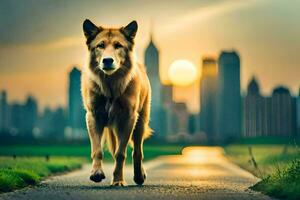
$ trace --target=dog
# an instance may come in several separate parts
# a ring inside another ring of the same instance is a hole
[[[146,138],[150,136],[152,131],[149,125],[150,116],[151,88],[145,67],[137,62],[134,51],[135,38],[138,28],[137,22],[133,21],[124,27],[116,28],[109,28],[96,25],[86,18],[83,24],[83,30],[86,40],[86,44],[90,54],[89,63],[82,71],[81,89],[84,107],[86,111],[86,121],[91,147],[92,168],[90,178],[93,182],[101,182],[105,177],[102,166],[103,153],[102,149],[105,140],[115,161],[115,165],[113,175],[112,186],[126,186],[123,173],[126,156],[126,150],[129,143],[133,144],[133,154],[134,180],[136,184],[142,185],[146,178],[146,174],[143,164],[143,143]]]

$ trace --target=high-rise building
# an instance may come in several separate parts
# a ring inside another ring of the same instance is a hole
[[[59,107],[53,110],[48,107],[46,107],[41,115],[39,119],[39,126],[40,134],[35,136],[37,137],[41,137],[61,140],[64,139],[64,130],[66,126],[66,121],[65,111],[63,108]]]
[[[174,133],[185,134],[189,132],[188,129],[188,125],[189,115],[186,104],[182,102],[174,102],[172,106],[173,115],[172,116],[172,132]]]
[[[1,91],[0,96],[0,132],[6,132],[8,129],[9,125],[8,122],[9,124],[8,113],[8,109],[7,96],[6,91]]]
[[[38,106],[37,102],[35,98],[31,96],[28,96],[26,101],[24,105],[24,113],[25,119],[24,128],[25,129],[21,130],[31,135],[32,137],[33,130],[36,126],[37,125],[38,111]]]
[[[24,130],[24,126],[25,118],[23,106],[19,103],[15,102],[10,105],[10,117],[9,122],[10,120],[9,127],[9,131],[12,136],[20,136],[22,133],[23,135],[22,130]]]
[[[200,122],[201,128],[200,126],[201,131],[205,132],[209,141],[213,141],[215,139],[217,132],[216,126],[217,116],[217,112],[216,108],[217,102],[217,94],[218,80],[217,82],[218,75],[217,62],[215,58],[211,57],[204,57],[202,60],[202,72],[200,82],[200,102],[201,106],[200,117]]]
[[[188,119],[188,133],[193,135],[193,134],[197,133],[197,124],[199,123],[198,120],[199,117],[198,114],[194,114],[190,113]]]
[[[225,140],[229,138],[236,137],[241,135],[241,105],[240,82],[240,59],[238,54],[234,51],[222,51],[218,61],[218,84],[217,107],[217,119],[218,137]]]
[[[162,105],[164,112],[164,118],[162,122],[161,120],[162,132],[166,135],[170,134],[174,134],[174,132],[172,130],[172,122],[173,124],[172,117],[173,113],[172,106],[174,102],[173,101],[173,86],[171,85],[162,85]]]
[[[245,98],[244,97],[243,108],[243,136],[246,137],[251,137],[266,136],[270,134],[270,120],[271,122],[270,115],[270,104],[271,106],[269,98],[264,98],[260,93],[260,91],[259,86],[257,81],[253,76],[253,78],[250,82],[247,89],[247,94]]]
[[[297,99],[297,135],[300,136],[300,87],[299,89],[299,93]]]
[[[152,90],[152,108],[159,108],[161,105],[161,99],[162,101],[161,93],[162,85],[160,80],[159,71],[159,52],[153,41],[153,38],[151,33],[150,41],[146,49],[145,54],[145,65],[147,69],[147,73],[149,78]]]
[[[275,88],[272,93],[272,97],[271,114],[272,118],[271,125],[271,134],[275,136],[294,136],[296,132],[295,128],[296,120],[296,103],[295,98],[292,97],[288,89],[284,87],[280,86],[280,87]]]
[[[170,107],[173,103],[173,86],[170,84],[166,85],[162,85],[162,92],[161,97],[162,95],[161,103],[163,107]]]
[[[153,38],[151,33],[150,40],[150,41],[146,49],[145,54],[145,60],[144,62],[147,69],[147,73],[150,81],[151,87],[151,108],[150,125],[153,130],[154,130],[155,134],[155,136],[163,136],[165,133],[164,126],[165,114],[164,109],[162,105],[162,84],[160,79],[159,70],[159,52],[153,41]]]
[[[9,124],[9,133],[14,136],[17,136],[29,138],[33,137],[33,131],[36,126],[37,126],[38,114],[38,106],[37,102],[34,97],[30,96],[29,95],[24,103],[15,102],[10,105]]]
[[[69,83],[68,110],[68,119],[69,125],[72,130],[72,133],[70,137],[85,137],[83,131],[86,130],[85,121],[85,111],[84,111],[82,99],[81,94],[81,73],[79,69],[75,67],[70,71],[69,78]]]

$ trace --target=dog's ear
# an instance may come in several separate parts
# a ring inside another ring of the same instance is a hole
[[[88,41],[94,38],[101,30],[101,29],[94,24],[88,19],[86,19],[83,23],[83,28],[84,34],[86,38]]]
[[[136,21],[135,20],[131,22],[126,26],[122,28],[122,29],[125,35],[126,36],[132,40],[135,38],[138,28],[138,25]]]

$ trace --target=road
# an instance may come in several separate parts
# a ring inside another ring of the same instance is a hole
[[[182,155],[160,157],[145,164],[148,176],[144,186],[136,186],[133,181],[132,165],[125,168],[126,180],[129,186],[123,187],[111,187],[110,184],[113,165],[109,164],[103,166],[107,177],[102,183],[94,183],[89,180],[90,165],[86,165],[80,170],[69,173],[64,175],[52,177],[44,181],[38,186],[27,188],[13,192],[0,195],[0,199],[10,200],[13,199],[26,199],[30,200],[35,199],[71,199],[75,200],[79,199],[112,200],[116,199],[121,200],[134,199],[141,200],[154,199],[158,200],[165,199],[203,199],[207,200],[214,199],[235,199],[239,200],[246,199],[272,199],[264,195],[250,190],[247,188],[258,181],[254,176],[231,163],[224,157],[222,148],[216,147],[190,147],[183,150]]]

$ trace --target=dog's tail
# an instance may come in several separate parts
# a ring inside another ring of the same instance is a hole
[[[154,133],[153,129],[151,129],[149,125],[145,127],[145,131],[143,135],[143,139],[146,139],[150,137],[151,135],[152,137],[153,131]]]
[[[114,156],[116,151],[116,144],[117,142],[116,137],[112,131],[107,128],[105,128],[104,133],[104,139],[102,144],[103,146],[104,141],[106,141],[108,148],[112,156]]]

